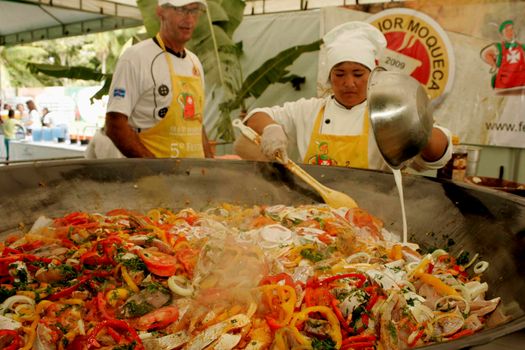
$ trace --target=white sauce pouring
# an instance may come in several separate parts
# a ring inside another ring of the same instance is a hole
[[[402,183],[402,177],[401,170],[391,168],[391,169],[393,173],[396,184],[398,190],[400,201],[402,214],[403,226],[403,239],[402,243],[407,245],[407,222],[405,209],[404,202],[404,195]]]

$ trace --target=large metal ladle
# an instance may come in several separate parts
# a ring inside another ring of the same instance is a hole
[[[387,164],[394,169],[399,169],[403,167],[405,162],[411,159],[421,152],[427,144],[431,136],[433,124],[432,105],[423,86],[417,80],[406,74],[394,71],[387,71],[381,67],[377,67],[371,74],[368,81],[367,101],[370,121],[378,148]]]
[[[283,164],[287,169],[304,181],[319,193],[325,202],[325,203],[334,208],[346,207],[349,208],[356,208],[358,206],[354,199],[344,193],[332,189],[323,185],[294,162],[290,160],[285,164],[279,156],[277,160]],[[260,144],[260,135],[256,133],[253,129],[242,123],[240,119],[233,120],[233,126],[237,127],[246,138],[258,145]]]

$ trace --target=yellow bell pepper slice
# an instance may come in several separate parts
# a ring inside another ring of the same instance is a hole
[[[296,325],[299,321],[305,321],[309,318],[309,314],[314,312],[322,314],[329,323],[330,325],[330,332],[328,332],[331,339],[336,343],[335,348],[340,349],[342,345],[342,336],[339,321],[333,311],[329,307],[325,306],[313,306],[305,308],[299,312],[294,315],[290,323],[291,327],[297,330]],[[300,336],[304,339],[305,337],[298,332]]]
[[[459,294],[455,289],[450,286],[446,284],[438,278],[430,274],[424,273],[423,273],[416,276],[424,283],[432,286],[440,295],[445,296],[451,295],[458,296]]]
[[[270,285],[265,285],[258,287],[262,292],[263,301],[270,307],[278,304],[281,310],[279,317],[276,321],[283,325],[288,325],[288,324],[292,318],[297,300],[297,297],[295,289],[287,285],[268,284]]]

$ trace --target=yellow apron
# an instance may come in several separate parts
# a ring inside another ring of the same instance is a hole
[[[169,69],[172,88],[172,100],[168,110],[164,118],[152,128],[139,133],[139,137],[141,141],[149,151],[150,150],[157,158],[168,157],[204,158],[202,131],[203,98],[204,94],[201,82],[199,71],[194,64],[193,71],[197,73],[197,76],[178,76],[173,68],[170,55],[166,50],[165,46],[159,34],[156,37],[164,53]]]
[[[365,116],[363,122],[363,133],[360,135],[348,136],[344,136],[325,134],[320,134],[320,128],[323,117],[325,106],[323,106],[317,115],[307,151],[303,162],[309,164],[325,165],[329,166],[332,165],[359,168],[368,168],[368,134],[369,132],[368,113],[366,109]]]

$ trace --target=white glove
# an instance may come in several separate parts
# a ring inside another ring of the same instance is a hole
[[[261,147],[263,154],[271,160],[275,160],[278,155],[284,164],[288,162],[288,157],[286,149],[287,149],[288,139],[281,125],[275,124],[270,124],[263,129],[261,140]]]

